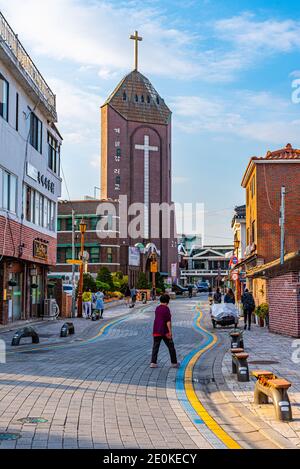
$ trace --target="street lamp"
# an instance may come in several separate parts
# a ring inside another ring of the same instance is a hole
[[[79,281],[78,298],[78,311],[77,315],[78,317],[82,317],[82,303],[83,283],[83,263],[84,243],[84,236],[86,232],[87,228],[86,222],[82,219],[79,225],[80,229],[81,237],[81,242],[80,259],[82,262],[80,265],[80,277]]]

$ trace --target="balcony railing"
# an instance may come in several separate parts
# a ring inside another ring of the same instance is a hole
[[[27,79],[38,95],[43,101],[46,106],[56,121],[56,99],[55,95],[50,88],[35,65],[16,35],[0,11],[0,44],[5,50],[5,46],[14,57],[25,74]]]

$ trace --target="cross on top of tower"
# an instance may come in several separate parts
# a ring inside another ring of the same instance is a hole
[[[138,35],[138,31],[135,31],[135,34],[130,36],[130,39],[135,41],[135,66],[134,70],[137,71],[138,69],[138,42],[143,40],[143,38]]]

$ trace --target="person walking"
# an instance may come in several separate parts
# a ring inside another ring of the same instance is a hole
[[[129,286],[127,285],[124,296],[125,298],[125,303],[127,307],[129,307],[131,299],[131,292]]]
[[[99,289],[95,294],[95,299],[96,301],[95,308],[98,313],[100,313],[100,319],[104,318],[103,317],[104,307],[104,294],[102,289]]]
[[[244,318],[244,328],[246,331],[247,327],[247,323],[249,332],[251,329],[251,316],[255,309],[255,302],[252,293],[247,289],[246,289],[241,298],[241,301],[243,306]]]
[[[153,341],[152,358],[150,368],[158,368],[157,359],[160,346],[162,340],[163,340],[169,351],[171,362],[171,366],[174,368],[178,368],[179,364],[177,361],[177,357],[172,335],[171,317],[171,313],[168,304],[169,306],[170,299],[169,295],[165,294],[160,297],[160,305],[156,309],[155,314],[155,318],[153,328]]]
[[[190,285],[188,287],[189,298],[192,298],[193,296],[193,287],[194,286]]]
[[[132,286],[130,291],[131,295],[131,308],[135,308],[134,307],[136,303],[137,295],[137,291],[134,286]]]
[[[222,302],[222,295],[220,291],[220,288],[217,288],[215,294],[214,292],[213,300],[214,304],[221,304]]]
[[[224,298],[224,303],[231,304],[235,304],[235,296],[233,291],[230,287],[229,289],[228,287],[227,292]]]
[[[85,317],[88,319],[90,319],[92,311],[92,294],[91,289],[87,289],[82,295],[82,299],[83,303]]]

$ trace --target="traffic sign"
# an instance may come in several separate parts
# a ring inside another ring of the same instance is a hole
[[[238,259],[237,256],[232,256],[231,260],[231,264],[236,265],[238,263]]]
[[[82,265],[83,262],[80,260],[72,259],[70,259],[66,261],[68,265],[69,264],[78,265]]]
[[[232,273],[231,277],[233,281],[237,281],[239,278],[239,276],[237,272],[233,272],[235,273]]]

